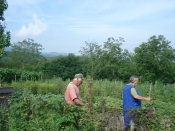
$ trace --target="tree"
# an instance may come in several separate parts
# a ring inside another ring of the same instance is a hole
[[[30,70],[38,65],[41,59],[41,55],[40,55],[43,48],[42,49],[42,45],[39,44],[34,42],[34,40],[30,39],[26,39],[21,42],[19,42],[12,44],[12,51],[10,55],[10,59],[13,66],[19,69],[19,68],[23,70]]]
[[[53,78],[53,76],[60,77],[64,80],[68,79],[72,79],[73,78],[75,74],[79,73],[83,73],[82,70],[82,63],[80,61],[80,56],[75,56],[74,54],[70,54],[67,56],[59,56],[53,59],[46,62],[42,67],[43,72],[45,76],[45,77],[49,78]]]
[[[5,32],[5,25],[2,25],[0,22],[0,59],[5,53],[5,47],[9,47],[10,45],[10,32]],[[8,8],[8,5],[6,0],[0,0],[0,21],[4,21],[6,19],[2,16],[4,15],[4,11]]]
[[[83,58],[87,61],[83,63],[89,68],[85,68],[86,70],[88,69],[88,72],[94,72],[92,73],[91,73],[95,79],[104,79],[106,78],[111,80],[116,78],[119,79],[119,78],[125,81],[125,79],[129,77],[132,69],[131,55],[127,50],[123,50],[121,47],[121,46],[124,41],[124,39],[120,37],[118,38],[120,39],[114,39],[113,37],[109,37],[106,43],[105,41],[103,46],[97,45],[97,43],[96,42],[90,43],[85,42],[86,46],[87,47],[83,47],[80,51],[82,55],[86,58]],[[129,62],[129,69],[125,68],[128,67]]]
[[[98,71],[100,75],[100,77],[104,78],[115,79],[119,76],[118,71],[121,64],[122,56],[123,58],[122,51],[123,51],[120,46],[122,45],[122,42],[124,42],[124,39],[120,37],[118,38],[120,39],[114,39],[113,37],[109,37],[111,38],[108,38],[107,42],[104,42],[103,48],[101,52],[102,53],[100,59],[101,59],[101,63],[100,61],[98,65],[100,67]],[[105,72],[105,76],[104,74]]]
[[[95,66],[97,63],[99,57],[99,53],[101,50],[101,46],[99,45],[95,42],[91,42],[89,43],[85,41],[85,43],[86,47],[82,47],[80,51],[79,51],[82,55],[81,59],[83,64],[83,67],[82,67],[84,71],[85,72],[93,78],[97,76],[94,75],[96,74],[95,71]]]
[[[154,36],[150,37],[148,40],[148,42],[143,42],[139,47],[135,48],[135,54],[134,59],[137,65],[137,68],[142,81],[146,81],[155,82],[153,81],[159,80],[163,82],[166,82],[171,83],[175,81],[175,58],[175,49],[173,49],[170,45],[171,42],[167,40],[166,39],[163,35],[159,35],[158,37]]]
[[[128,50],[124,50],[122,54],[122,59],[120,61],[120,67],[118,69],[118,76],[119,74],[118,78],[123,81],[125,82],[129,82],[128,81],[131,76],[132,75],[136,75],[138,74],[136,65],[133,61],[134,54],[130,53]]]

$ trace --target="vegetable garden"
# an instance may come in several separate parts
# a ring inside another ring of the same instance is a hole
[[[35,81],[27,80],[23,81],[13,82],[9,85],[4,83],[3,86],[11,86],[15,89],[14,95],[8,98],[8,102],[10,107],[6,109],[1,108],[0,115],[0,131],[60,131],[62,130],[67,131],[79,130],[86,131],[102,131],[107,129],[108,120],[110,113],[114,111],[117,107],[118,114],[122,117],[122,89],[125,83],[120,81],[98,80],[93,80],[88,76],[82,85],[81,85],[80,89],[82,100],[88,104],[87,108],[78,107],[70,106],[65,103],[64,96],[64,92],[68,83],[71,81],[69,80],[64,81],[60,78],[55,78],[48,80],[41,80]],[[155,131],[162,130],[170,130],[170,131],[175,129],[175,100],[175,84],[170,84],[164,85],[160,82],[156,82],[152,87],[151,97],[153,98],[151,102],[142,102],[142,108],[139,112],[139,119],[136,124],[138,124],[142,126],[144,130],[148,131],[149,130]],[[141,83],[137,87],[143,96],[148,96],[150,83]],[[105,103],[105,116],[102,115],[102,103]],[[119,127],[115,130],[121,130],[121,127]],[[78,114],[76,110],[79,110],[79,114]]]

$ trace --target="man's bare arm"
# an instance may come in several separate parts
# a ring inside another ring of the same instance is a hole
[[[131,88],[131,93],[134,98],[140,100],[151,101],[151,98],[149,97],[143,97],[138,95],[135,89],[136,88]]]
[[[81,99],[76,98],[73,100],[75,104],[80,106],[84,106],[84,104],[79,100]]]
[[[151,98],[149,97],[144,97],[137,95],[135,95],[134,98],[140,100],[151,101]]]

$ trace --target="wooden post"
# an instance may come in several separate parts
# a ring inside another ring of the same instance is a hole
[[[112,112],[109,116],[108,122],[107,131],[110,131],[111,127],[111,123],[112,115]]]
[[[114,120],[114,126],[113,131],[117,131],[117,109],[115,109],[113,114]]]
[[[117,118],[118,116],[118,120],[120,124],[119,126],[123,129],[123,124],[124,126],[123,122],[124,123],[123,121],[123,117],[118,115]]]
[[[150,86],[149,97],[151,96],[152,84],[151,82]]]
[[[105,113],[105,101],[103,101],[102,104],[102,117],[104,117]]]
[[[131,119],[131,123],[130,130],[133,131],[134,131],[135,125],[135,124]]]

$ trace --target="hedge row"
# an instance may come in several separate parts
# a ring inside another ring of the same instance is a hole
[[[4,68],[0,68],[0,83],[11,83],[13,81],[28,80],[37,80],[42,79],[42,73],[40,72],[31,72],[19,70]]]

